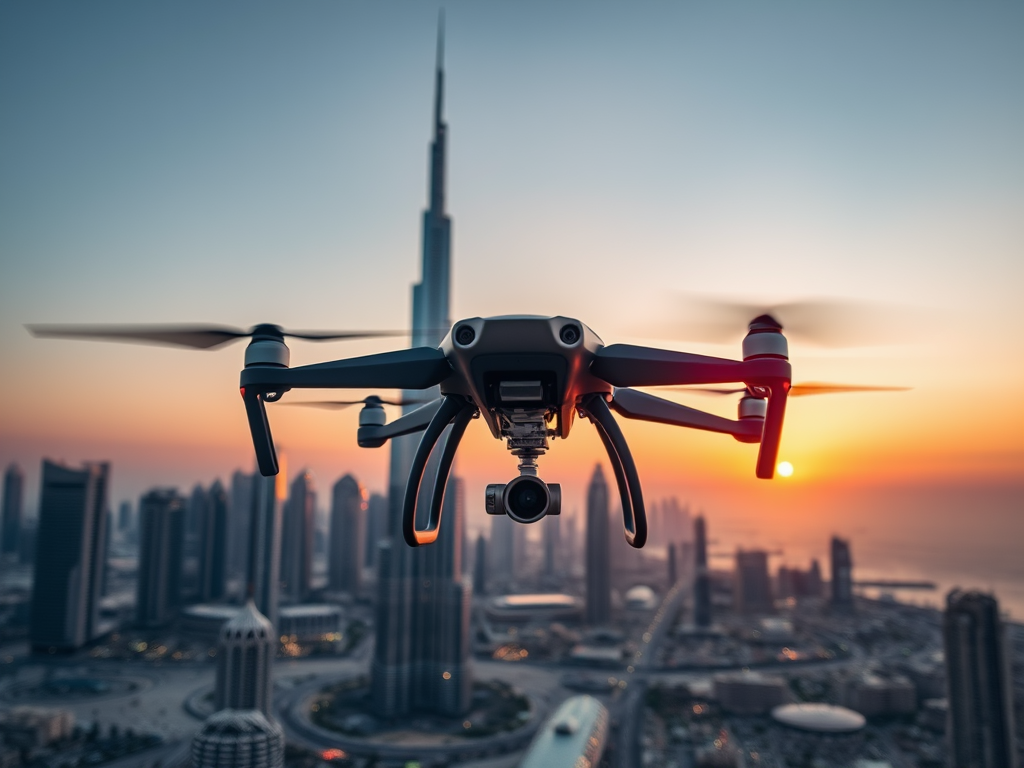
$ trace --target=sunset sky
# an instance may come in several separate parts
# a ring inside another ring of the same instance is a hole
[[[687,340],[685,303],[697,295],[773,303],[808,297],[833,297],[901,306],[918,321],[914,338],[883,346],[830,350],[791,340],[794,380],[911,386],[908,392],[805,398],[791,402],[781,456],[796,467],[792,479],[754,480],[755,449],[722,436],[625,423],[649,496],[678,495],[741,529],[755,515],[776,531],[854,529],[858,508],[962,511],[980,504],[1004,520],[987,533],[995,547],[1021,532],[1024,503],[1024,6],[939,3],[506,3],[446,2],[450,212],[453,218],[453,318],[516,313],[576,316],[604,338],[737,358],[743,326],[727,346]],[[0,463],[19,462],[29,474],[28,507],[35,509],[40,458],[112,460],[112,500],[134,498],[151,485],[206,483],[254,462],[236,385],[244,344],[210,352],[30,338],[22,324],[49,322],[214,322],[244,327],[267,321],[298,329],[395,328],[410,322],[410,285],[419,279],[420,213],[425,203],[437,5],[331,2],[292,3],[4,3],[0,9],[0,326],[5,392],[0,404]],[[374,491],[384,488],[388,452],[355,447],[356,414],[278,407],[271,409],[272,425],[293,469],[310,466],[324,489],[349,470]],[[458,469],[468,479],[471,529],[483,525],[482,486],[512,478],[515,460],[475,422]],[[585,423],[541,461],[543,477],[564,483],[569,507],[581,507],[583,487],[601,453],[593,429]],[[403,342],[314,344],[292,343],[293,365],[379,351]],[[733,399],[694,395],[681,401],[733,416]]]

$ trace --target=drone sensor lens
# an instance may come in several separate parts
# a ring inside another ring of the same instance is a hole
[[[459,327],[456,332],[455,338],[458,343],[465,346],[470,344],[474,341],[476,334],[472,327],[465,325]]]
[[[548,510],[550,495],[547,487],[542,481],[536,478],[527,476],[520,476],[506,486],[505,495],[505,505],[507,514],[514,520],[521,523],[530,523],[535,522],[544,516]]]
[[[575,325],[571,324],[567,324],[560,329],[560,337],[563,343],[570,345],[574,344],[579,340],[581,336],[579,328]]]

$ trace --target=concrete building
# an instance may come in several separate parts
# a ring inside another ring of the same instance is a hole
[[[845,610],[853,609],[853,566],[851,550],[849,542],[834,536],[831,541],[831,600],[833,607]]]
[[[227,587],[228,526],[229,504],[227,493],[218,479],[205,493],[205,503],[203,507],[203,516],[198,522],[197,553],[198,566],[197,573],[197,597],[202,602],[218,600],[225,596]]]
[[[473,568],[473,589],[475,594],[482,595],[487,594],[486,576],[487,572],[487,545],[489,544],[481,532],[476,540]]]
[[[469,658],[470,580],[463,578],[462,553],[464,548],[465,502],[462,482],[453,472],[445,489],[440,532],[436,541],[429,546],[410,549],[400,537],[401,517],[409,471],[420,438],[416,434],[390,440],[389,531],[378,552],[378,587],[374,654],[371,667],[371,701],[377,716],[393,718],[418,710],[452,716],[464,715],[472,703],[472,669]],[[445,211],[445,190],[447,127],[443,120],[443,33],[439,30],[435,85],[433,136],[430,151],[429,205],[422,218],[422,281],[413,287],[412,346],[437,346],[451,324],[449,309],[451,222]],[[437,396],[439,389],[406,393],[411,398]]]
[[[282,452],[278,451],[279,472],[278,476],[264,477],[258,474],[251,476],[251,518],[248,563],[247,589],[260,613],[276,626],[278,615],[280,580],[280,566],[282,523],[282,511],[287,483],[286,458]]]
[[[230,579],[241,579],[243,584],[247,583],[249,570],[249,559],[252,535],[251,530],[254,501],[254,475],[236,469],[232,476],[231,481],[228,534],[228,574]]]
[[[328,551],[328,587],[333,592],[347,592],[356,596],[360,587],[364,562],[367,495],[365,490],[352,475],[345,475],[336,482],[332,490]]]
[[[586,534],[586,599],[585,620],[588,625],[600,625],[609,624],[611,617],[611,596],[609,554],[609,513],[608,490],[601,466],[597,464],[588,488],[586,514],[587,525]]]
[[[843,698],[845,705],[868,718],[875,717],[909,715],[917,711],[917,691],[910,679],[902,675],[883,675],[876,672],[864,672],[847,681],[843,688]]]
[[[948,594],[943,620],[943,627],[947,688],[947,698],[949,703],[947,732],[952,766],[976,768],[1016,768],[1019,764],[1015,739],[1013,705],[1013,689],[1006,631],[999,614],[998,602],[992,595],[955,589]]]
[[[44,459],[42,466],[42,477],[36,549],[46,555],[36,558],[30,624],[30,641],[33,649],[39,651],[69,651],[77,649],[98,635],[99,604],[105,560],[105,533],[109,463],[88,463],[79,471]]]
[[[284,509],[282,524],[280,568],[281,593],[295,602],[302,602],[308,598],[312,588],[312,571],[316,497],[315,484],[311,473],[303,470],[292,482],[288,499]]]
[[[74,728],[74,715],[70,710],[22,705],[0,710],[0,732],[2,740],[13,746],[23,749],[30,749],[46,746],[71,736]]]
[[[4,475],[3,490],[2,517],[0,517],[0,554],[18,556],[22,523],[23,506],[24,474],[17,464],[11,463],[7,468]]]
[[[562,555],[561,530],[561,515],[544,517],[542,530],[543,540],[543,575],[550,579],[560,574],[564,569],[564,565],[561,561]]]
[[[789,694],[787,682],[781,677],[767,675],[754,671],[743,671],[718,674],[713,677],[713,695],[727,712],[742,715],[755,715],[766,714],[776,707],[787,702]]]
[[[182,579],[184,558],[185,502],[175,489],[155,489],[142,496],[139,504],[141,528],[136,610],[136,623],[143,627],[157,627],[165,625],[175,619],[182,604]]]
[[[736,552],[734,580],[734,610],[738,613],[761,613],[770,612],[773,608],[773,599],[771,583],[768,571],[768,554],[761,550],[740,550]]]
[[[191,765],[195,768],[283,768],[285,739],[281,726],[257,710],[241,710],[227,709],[210,716],[193,738]]]
[[[707,559],[707,535],[705,519],[702,514],[694,520],[694,551],[695,571],[693,589],[694,625],[699,628],[710,628],[712,615],[711,598],[711,585]]]
[[[387,537],[388,507],[388,501],[384,495],[374,493],[369,496],[366,517],[366,544],[364,554],[364,565],[368,568],[376,569],[377,563],[377,554],[381,541]]]
[[[253,601],[249,600],[243,608],[237,611],[235,616],[222,626],[217,652],[217,665],[214,702],[217,710],[228,709],[255,709],[270,717],[272,689],[271,667],[277,646],[277,638],[272,624],[257,609]]]

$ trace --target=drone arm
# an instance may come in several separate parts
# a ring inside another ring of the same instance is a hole
[[[422,347],[291,368],[257,364],[248,366],[241,373],[241,387],[256,390],[262,393],[280,392],[295,388],[425,389],[443,382],[451,373],[451,367],[442,350],[430,347]]]
[[[389,423],[381,425],[361,425],[357,432],[357,441],[360,447],[369,448],[381,447],[389,440],[396,437],[422,431],[426,429],[442,404],[442,399],[436,399]]]
[[[263,396],[255,390],[242,388],[241,392],[253,441],[258,467],[261,475],[268,476],[278,475],[279,470],[277,458],[263,400]]]
[[[739,361],[631,345],[618,344],[600,348],[591,365],[591,373],[617,387],[712,384],[739,382],[758,385],[764,380],[791,376],[791,367],[787,360],[780,358],[761,358]]]
[[[426,530],[420,531],[416,530],[415,515],[420,486],[427,462],[435,445],[448,425],[465,409],[471,407],[460,398],[452,396],[446,396],[429,422],[420,441],[411,466],[404,499],[402,525],[403,535],[408,545],[414,547],[433,542],[438,534],[438,520],[432,509]]]
[[[742,442],[759,442],[762,434],[762,423],[761,419],[733,420],[714,415],[636,390],[625,388],[616,388],[610,407],[625,418],[648,421],[733,435]]]
[[[621,430],[615,420],[602,394],[592,394],[583,401],[583,407],[595,425],[609,456],[619,488],[623,511],[624,534],[627,542],[635,548],[643,548],[647,538],[647,523],[641,485],[635,463]]]

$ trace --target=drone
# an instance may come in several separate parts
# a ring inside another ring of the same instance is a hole
[[[625,540],[636,549],[646,544],[648,529],[642,489],[635,461],[615,416],[726,434],[743,443],[759,444],[755,473],[759,479],[773,478],[789,395],[899,388],[813,384],[792,386],[788,346],[781,324],[768,313],[752,319],[742,343],[742,361],[627,344],[606,345],[590,327],[573,318],[520,315],[462,319],[454,324],[437,347],[424,346],[290,368],[286,336],[316,341],[401,335],[405,332],[291,332],[267,323],[248,330],[201,326],[28,326],[34,336],[139,341],[209,349],[248,336],[239,385],[260,474],[273,477],[279,468],[266,407],[294,389],[434,390],[431,399],[390,401],[372,395],[361,401],[335,401],[324,405],[362,404],[357,429],[358,446],[375,449],[400,436],[422,434],[412,462],[403,502],[402,536],[410,547],[434,543],[440,530],[445,488],[458,447],[471,420],[480,418],[518,461],[518,476],[505,484],[490,484],[485,492],[486,511],[527,525],[560,512],[561,488],[540,478],[538,463],[554,439],[568,439],[576,417],[592,422],[608,455],[621,502]],[[705,389],[697,391],[740,395],[736,420],[722,417],[644,392],[634,387],[704,387],[715,384],[741,384],[739,389]],[[384,404],[420,405],[388,423]],[[429,502],[422,528],[417,523],[417,506],[422,494]]]

